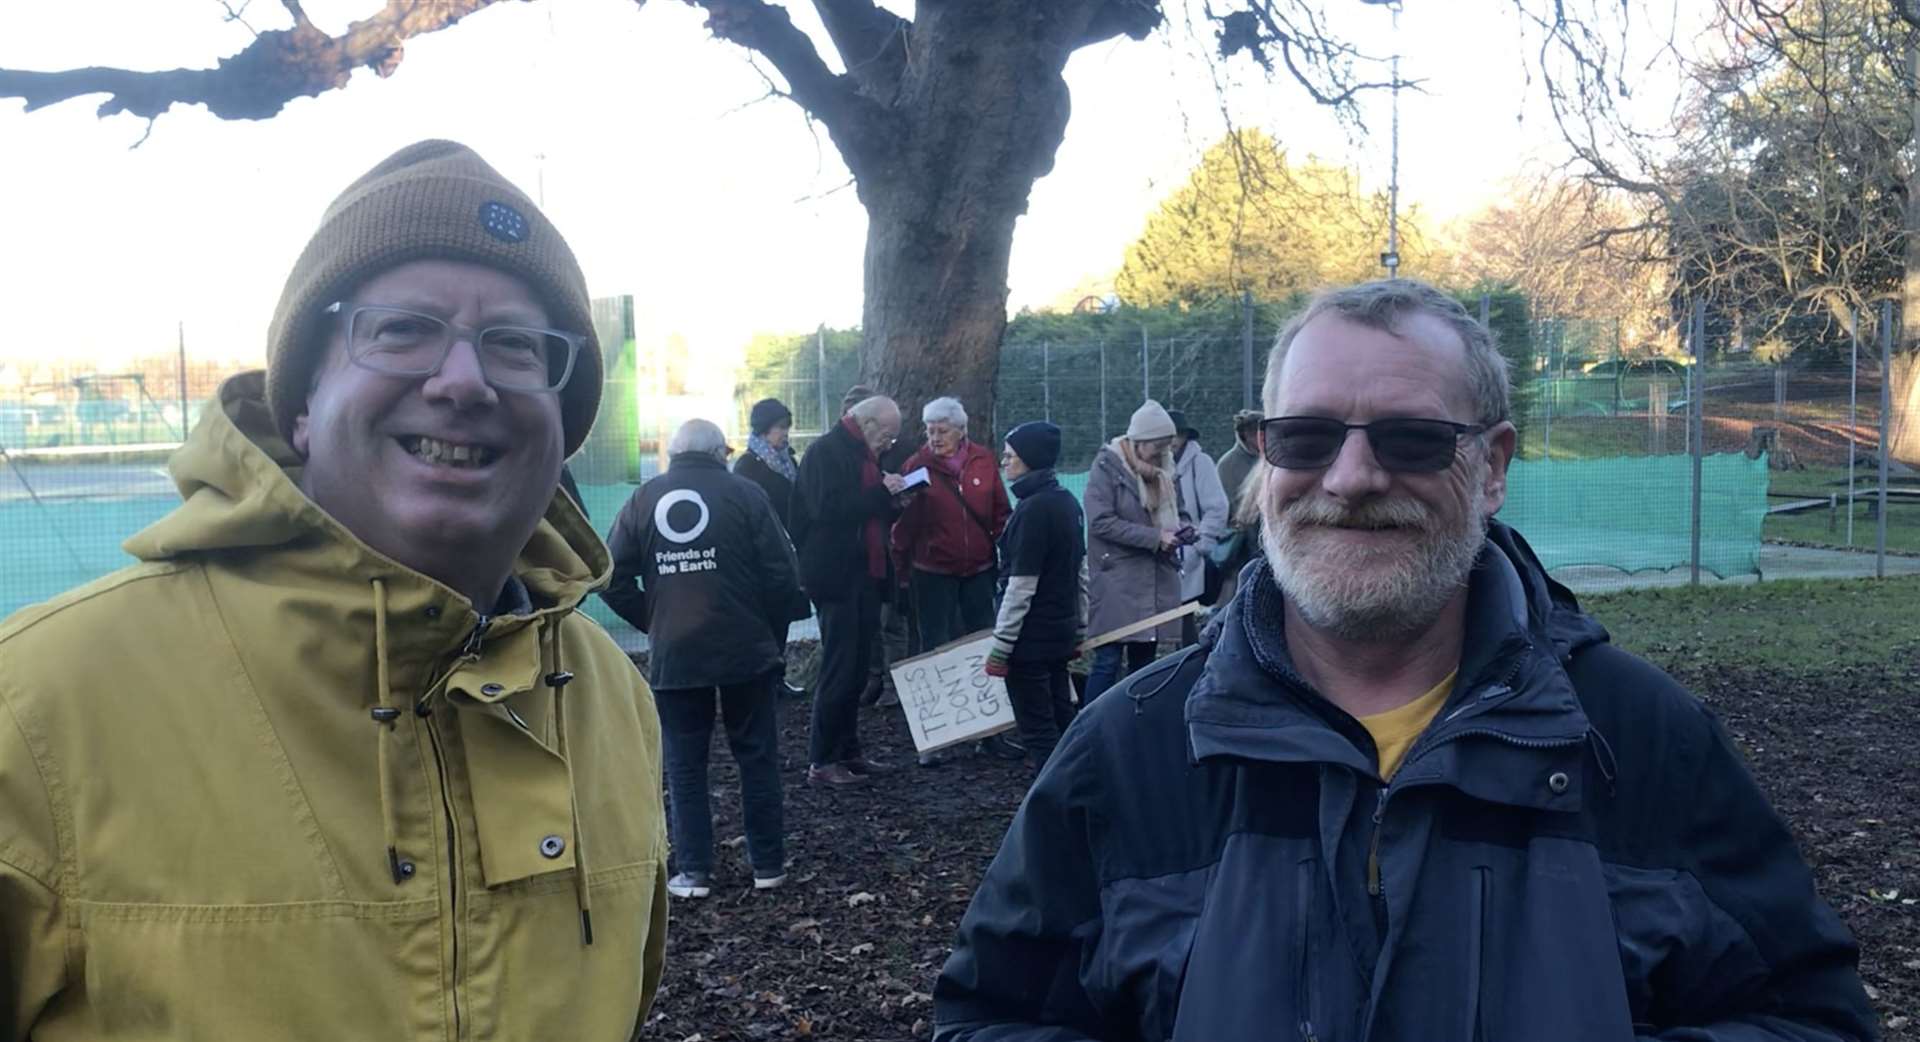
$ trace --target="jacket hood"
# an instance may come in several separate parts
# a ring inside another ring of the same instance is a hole
[[[1433,730],[1492,730],[1519,744],[1565,744],[1583,738],[1590,728],[1563,668],[1574,650],[1607,640],[1606,630],[1580,612],[1572,593],[1546,575],[1533,551],[1518,534],[1496,520],[1470,576],[1465,640],[1455,691]],[[1295,671],[1282,638],[1282,599],[1263,557],[1243,570],[1240,589],[1220,620],[1202,637],[1209,661],[1188,698],[1186,714],[1194,756],[1227,755],[1264,759],[1342,762],[1359,769],[1371,769],[1355,748],[1364,733],[1358,724],[1316,694]]]
[[[265,372],[257,370],[231,376],[219,389],[216,408],[207,410],[185,444],[169,459],[169,470],[183,501],[178,508],[124,542],[124,550],[142,561],[159,561],[212,551],[277,548],[299,572],[367,581],[406,568],[374,551],[307,497],[298,486],[302,460],[279,433],[266,404]],[[542,521],[519,555],[514,571],[540,604],[572,606],[604,581],[611,570],[608,552],[575,504],[556,489]]]

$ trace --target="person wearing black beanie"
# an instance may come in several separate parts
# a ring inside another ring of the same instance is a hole
[[[794,483],[797,479],[798,466],[789,441],[792,419],[791,410],[776,398],[765,398],[751,405],[746,450],[734,462],[734,473],[755,482],[767,493],[784,528],[791,532]]]
[[[1005,678],[1022,745],[1035,773],[1043,766],[1074,715],[1068,668],[1085,636],[1086,602],[1084,574],[1085,524],[1078,501],[1058,482],[1053,468],[1060,454],[1061,432],[1053,423],[1035,420],[1010,430],[1000,464],[1018,501],[1000,540],[1000,604],[985,672]]]

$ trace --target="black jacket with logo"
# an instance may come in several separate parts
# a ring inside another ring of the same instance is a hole
[[[692,688],[741,683],[783,665],[781,638],[789,621],[806,616],[794,552],[766,494],[752,481],[729,473],[723,463],[703,452],[674,455],[667,472],[638,488],[621,510],[608,537],[614,568],[604,599],[626,621],[650,635],[648,680],[655,689]]]

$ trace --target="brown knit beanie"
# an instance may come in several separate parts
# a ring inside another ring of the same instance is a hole
[[[602,390],[602,361],[582,272],[561,234],[526,196],[466,146],[443,140],[425,140],[401,149],[351,184],[326,210],[320,226],[292,268],[268,330],[267,393],[274,420],[282,435],[290,438],[295,418],[304,412],[313,372],[323,355],[323,309],[385,270],[416,260],[445,259],[486,265],[525,280],[537,293],[556,328],[587,337],[568,382],[560,393],[566,455],[572,455],[583,443],[594,422]]]

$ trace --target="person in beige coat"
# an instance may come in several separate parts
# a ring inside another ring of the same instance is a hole
[[[1126,433],[1103,447],[1094,460],[1084,497],[1089,537],[1087,555],[1090,639],[1181,605],[1181,558],[1198,536],[1183,523],[1170,448],[1177,432],[1173,420],[1159,403],[1149,399],[1132,416]],[[1085,693],[1088,703],[1126,674],[1142,669],[1154,659],[1158,639],[1178,641],[1182,630],[1176,620],[1096,649]]]

